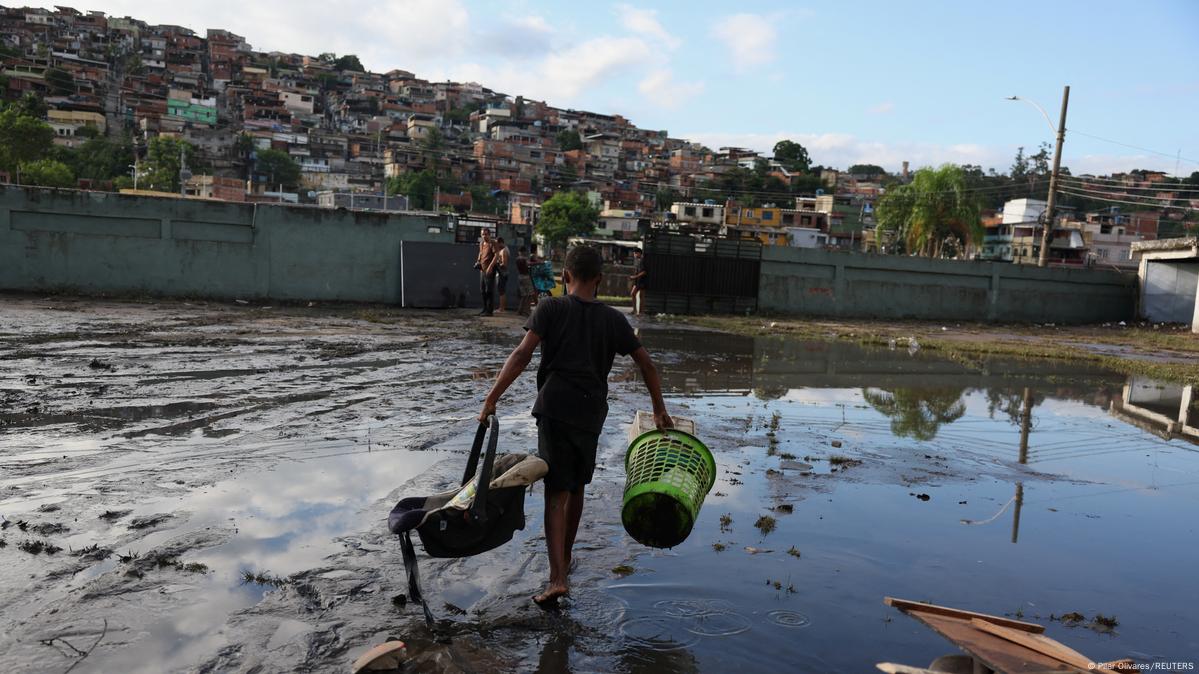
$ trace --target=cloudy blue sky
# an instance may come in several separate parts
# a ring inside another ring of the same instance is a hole
[[[429,79],[473,80],[491,88],[568,107],[623,114],[636,124],[716,146],[735,145],[767,150],[781,137],[805,144],[816,163],[838,166],[867,161],[895,170],[905,158],[915,166],[951,161],[1007,169],[1018,145],[1030,148],[1053,137],[1050,126],[1033,106],[1003,99],[1014,94],[1039,102],[1056,122],[1063,84],[1072,85],[1064,163],[1076,173],[1152,168],[1189,175],[1199,164],[1199,2],[1184,0],[1109,1],[885,2],[593,2],[430,0],[313,0],[185,3],[96,0],[73,6],[204,30],[224,27],[246,37],[255,49],[310,53],[357,53],[370,70],[407,69]]]

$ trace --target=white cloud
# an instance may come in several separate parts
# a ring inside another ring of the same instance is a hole
[[[669,68],[661,68],[651,72],[639,83],[638,88],[643,95],[654,104],[664,108],[675,108],[703,92],[705,87],[704,82],[674,82],[673,74]]]
[[[868,109],[868,113],[879,115],[884,114],[888,114],[894,111],[895,106],[893,102],[887,101],[874,106],[873,106]]]
[[[777,31],[772,21],[762,15],[742,13],[720,18],[712,28],[711,33],[728,48],[732,62],[739,69],[766,64],[776,59],[775,43],[777,38]]]
[[[668,32],[658,20],[656,10],[640,9],[627,4],[618,4],[616,9],[621,19],[622,24],[627,30],[651,39],[671,49],[675,49],[680,46],[681,40]]]
[[[559,105],[567,105],[582,93],[608,79],[625,73],[651,61],[655,53],[643,39],[629,37],[600,36],[566,49],[549,53],[534,66],[506,64],[496,66],[471,63],[452,68],[447,75],[452,79],[478,81],[489,87],[512,95],[521,94],[534,99],[544,99]]]

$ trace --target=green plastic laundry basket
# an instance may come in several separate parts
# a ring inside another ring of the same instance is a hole
[[[661,548],[673,547],[686,539],[694,524],[704,499],[715,481],[716,467],[712,454],[698,438],[679,430],[648,430],[630,443],[625,462],[627,475],[622,508],[622,522],[629,535],[643,545]]]

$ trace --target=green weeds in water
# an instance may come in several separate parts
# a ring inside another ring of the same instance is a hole
[[[787,554],[797,558],[801,558],[801,552],[793,545],[787,550]]]
[[[712,544],[713,551],[720,553],[726,550],[727,546],[724,543],[716,542]]]
[[[636,571],[632,566],[622,564],[612,568],[612,573],[622,578],[630,575]]]
[[[731,514],[727,513],[722,515],[719,520],[720,529],[722,533],[727,533],[731,531],[731,527],[733,520]]]
[[[754,525],[758,529],[759,529],[763,535],[767,535],[773,531],[776,527],[776,520],[772,516],[766,515],[762,515],[757,520]]]
[[[831,465],[846,468],[861,465],[863,461],[839,455],[834,455],[829,457],[828,461]]]
[[[255,572],[248,570],[242,570],[242,584],[255,584],[261,586],[268,586],[277,588],[281,588],[291,584],[291,580],[277,576],[268,572]]]
[[[780,459],[785,460],[794,460],[797,458],[796,455],[786,452],[782,452],[784,453],[779,454]]]

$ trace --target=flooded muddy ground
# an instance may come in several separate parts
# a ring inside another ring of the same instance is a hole
[[[386,513],[400,496],[427,494],[451,485],[461,472],[480,399],[521,331],[515,318],[481,321],[462,313],[0,296],[0,670],[9,671],[342,671],[370,646],[393,636],[408,641],[414,671],[691,672],[753,668],[808,672],[865,671],[881,660],[921,664],[955,649],[941,638],[881,604],[886,594],[1044,622],[1048,634],[1096,659],[1195,661],[1194,570],[1199,564],[1199,399],[1189,387],[1153,382],[1078,364],[986,358],[946,360],[905,344],[868,350],[853,344],[728,335],[634,320],[660,363],[672,412],[694,418],[717,459],[719,476],[689,540],[671,550],[649,550],[624,535],[619,516],[627,422],[649,403],[630,363],[617,361],[608,423],[577,549],[571,598],[560,612],[542,612],[527,601],[546,578],[540,484],[527,502],[528,525],[508,546],[470,559],[421,561],[422,582],[448,644],[432,640],[416,607],[395,600],[407,591],[398,543],[385,529]],[[531,372],[512,389],[500,407],[503,451],[533,451],[537,431],[528,411],[534,393]]]

